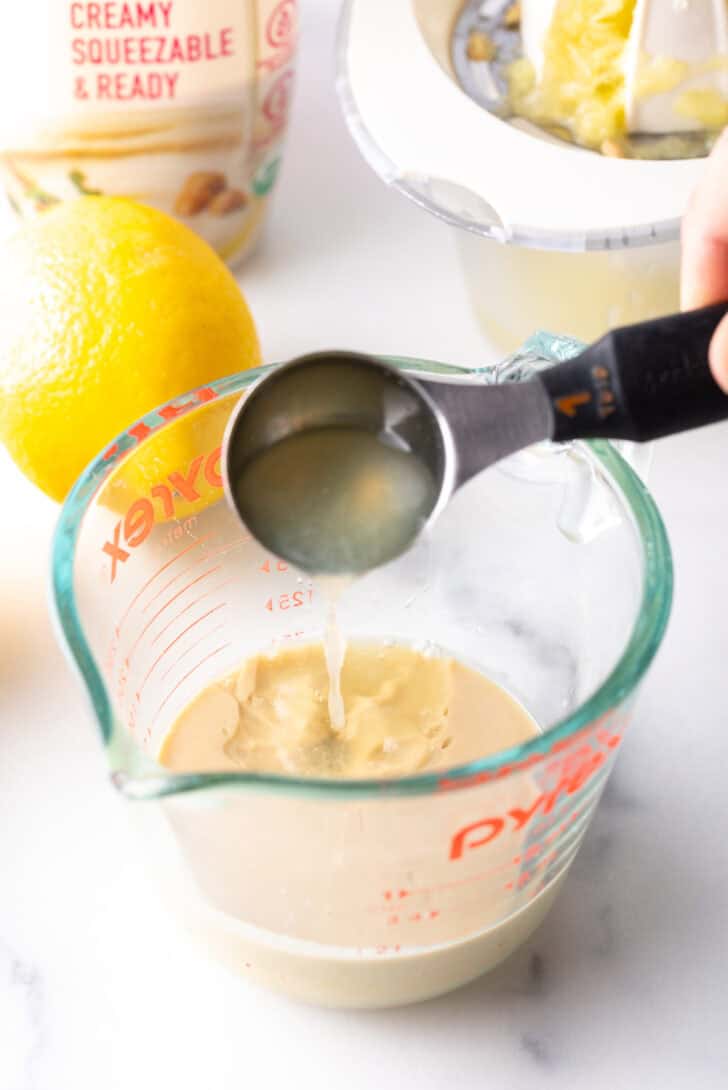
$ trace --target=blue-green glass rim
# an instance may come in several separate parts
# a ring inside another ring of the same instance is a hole
[[[254,773],[174,774],[157,765],[154,772],[135,777],[117,769],[111,778],[128,798],[149,799],[214,787],[256,789],[315,798],[348,799],[432,794],[446,788],[470,787],[482,776],[493,776],[510,766],[514,775],[523,763],[550,752],[555,744],[569,739],[631,698],[660,646],[669,619],[673,588],[673,569],[669,542],[660,513],[643,482],[609,442],[598,440],[584,443],[623,494],[642,545],[644,579],[641,604],[627,645],[611,673],[582,705],[531,740],[457,767],[393,779],[326,780]],[[99,455],[80,476],[62,507],[52,545],[51,574],[51,606],[60,638],[84,683],[106,747],[114,737],[114,717],[107,687],[82,629],[73,588],[75,549],[85,510],[111,470],[138,444],[126,433],[108,448],[115,453]],[[467,378],[479,371],[406,357],[380,356],[382,360],[411,373],[432,373]],[[270,367],[247,370],[205,385],[222,398],[243,392]],[[161,410],[189,404],[189,392],[148,413],[138,421],[153,427],[162,423]]]

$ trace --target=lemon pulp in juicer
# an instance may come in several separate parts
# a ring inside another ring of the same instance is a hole
[[[529,60],[516,61],[510,71],[510,91],[514,111],[542,125],[567,125],[577,143],[596,148],[625,133],[625,82],[623,61],[637,0],[558,0],[544,43],[543,68],[539,81]]]
[[[577,143],[615,155],[625,152],[620,140],[631,133],[672,136],[670,142],[631,150],[632,157],[680,158],[707,153],[716,134],[728,121],[726,25],[716,5],[665,0],[524,0],[523,37],[527,58],[513,63],[508,74],[513,111],[547,128],[566,129]],[[703,134],[703,140],[691,142],[674,134]]]

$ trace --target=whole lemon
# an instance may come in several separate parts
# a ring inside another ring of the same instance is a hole
[[[127,199],[90,196],[57,205],[27,225],[4,246],[0,259],[0,435],[20,468],[46,493],[60,501],[89,461],[139,416],[192,388],[260,363],[260,348],[253,318],[233,276],[207,243],[182,224],[160,212]]]

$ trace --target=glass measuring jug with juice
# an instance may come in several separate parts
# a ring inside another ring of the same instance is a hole
[[[481,750],[449,758],[454,741],[421,769],[394,776],[386,768],[349,778],[282,770],[236,769],[182,771],[159,764],[159,751],[175,720],[205,688],[237,671],[241,662],[321,643],[327,624],[327,607],[315,585],[246,536],[223,499],[219,457],[222,434],[233,405],[257,375],[253,371],[203,388],[147,416],[101,456],[77,485],[62,513],[54,551],[54,594],[62,634],[92,697],[113,780],[145,834],[140,845],[172,907],[209,949],[242,973],[298,997],[334,1005],[380,1006],[417,1000],[449,990],[491,968],[528,936],[548,911],[581,841],[628,724],[634,692],[660,641],[669,611],[671,578],[669,550],[658,513],[640,482],[610,445],[581,443],[517,456],[475,479],[459,492],[427,537],[402,558],[360,579],[340,602],[340,623],[353,647],[377,646],[450,661],[474,673],[470,738],[480,733]],[[482,676],[509,694],[523,733],[515,744],[487,742],[495,717]],[[513,364],[524,369],[569,350],[569,343],[541,338]],[[438,365],[405,361],[414,370],[438,371]],[[463,381],[488,382],[493,376],[475,373]]]

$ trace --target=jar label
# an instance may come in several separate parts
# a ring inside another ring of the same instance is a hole
[[[297,0],[27,0],[18,6],[12,32],[0,45],[0,90],[14,105],[0,121],[1,175],[13,207],[22,215],[42,211],[59,200],[95,193],[132,196],[178,216],[201,232],[225,257],[233,257],[251,243],[263,218],[261,204],[268,192],[253,180],[274,175],[291,96],[297,27]]]

